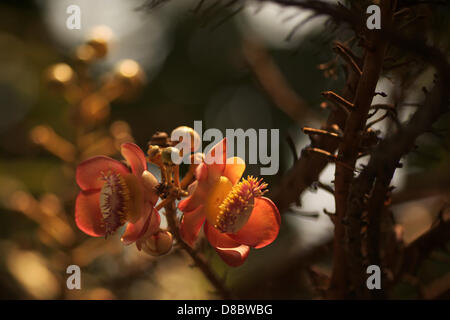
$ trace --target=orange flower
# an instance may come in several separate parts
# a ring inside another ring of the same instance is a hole
[[[131,169],[121,162],[105,156],[97,156],[86,160],[78,165],[76,173],[76,180],[81,190],[77,197],[75,207],[75,217],[76,223],[80,230],[93,237],[107,236],[113,233],[121,226],[128,222],[121,239],[124,244],[130,244],[135,242],[140,250],[140,240],[145,238],[159,231],[160,219],[159,213],[154,208],[159,196],[153,191],[158,181],[147,169],[147,165],[145,155],[139,147],[132,143],[126,143],[121,146],[121,153],[128,163]]]
[[[192,247],[203,224],[204,226],[204,233],[210,243],[226,263],[231,266],[240,266],[248,256],[250,247],[257,248],[265,247],[275,240],[279,231],[281,219],[278,209],[270,199],[262,196],[267,185],[260,180],[250,177],[239,182],[245,169],[245,162],[239,157],[226,158],[226,138],[216,145],[211,150],[205,157],[205,161],[196,168],[196,181],[189,186],[190,196],[180,202],[178,207],[184,213],[180,228],[181,237]]]

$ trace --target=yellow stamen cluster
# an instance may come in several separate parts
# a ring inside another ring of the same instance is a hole
[[[240,230],[248,220],[253,209],[254,199],[256,197],[261,197],[268,190],[264,190],[267,186],[267,184],[262,182],[262,179],[257,179],[252,176],[248,176],[248,177],[235,185],[224,200],[219,207],[219,213],[216,218],[216,222],[215,227],[222,232],[230,233],[234,233]]]

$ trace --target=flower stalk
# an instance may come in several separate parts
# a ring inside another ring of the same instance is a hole
[[[196,250],[192,248],[182,240],[179,231],[179,227],[177,222],[175,200],[171,198],[165,205],[164,207],[169,229],[172,233],[176,242],[182,250],[189,254],[189,256],[194,260],[195,264],[201,271],[214,287],[219,295],[224,299],[231,299],[233,298],[232,294],[222,281],[211,268],[202,255]]]

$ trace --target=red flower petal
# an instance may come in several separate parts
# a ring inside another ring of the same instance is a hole
[[[216,251],[225,263],[232,267],[237,267],[243,264],[247,258],[250,250],[249,246],[244,245],[240,245],[240,246],[232,248],[215,248]]]
[[[187,191],[189,196],[193,194],[196,189],[198,185],[198,181],[195,181],[193,182],[188,186]]]
[[[212,226],[206,222],[204,228],[205,235],[210,243],[215,249],[224,262],[231,266],[236,267],[242,264],[247,259],[249,252],[250,248],[246,245],[242,245],[236,241],[232,239],[226,234],[222,233]]]
[[[156,192],[155,188],[159,183],[159,182],[154,175],[150,172],[146,170],[145,170],[142,175],[142,181],[145,188],[145,198],[149,200],[154,206],[158,200],[159,196]]]
[[[159,212],[155,209],[153,209],[153,212],[150,221],[148,229],[145,235],[152,235],[156,233],[160,230],[161,218]]]
[[[220,232],[220,231],[207,222],[206,222],[204,226],[204,229],[205,235],[208,240],[213,247],[230,248],[236,247],[240,245],[242,244],[232,239],[228,236],[228,234]]]
[[[244,160],[238,157],[232,157],[227,159],[227,161],[225,169],[223,173],[223,175],[229,179],[232,183],[233,185],[237,183],[240,179],[245,170],[246,166]]]
[[[128,169],[125,165],[118,161],[108,157],[104,156],[97,156],[88,159],[82,162],[77,166],[76,173],[76,180],[81,189],[85,191],[92,190],[97,190],[101,188],[104,182],[100,179],[102,171],[105,175],[110,171],[124,175],[126,175],[130,173]]]
[[[192,191],[192,195],[184,199],[179,202],[178,207],[181,211],[186,212],[194,211],[197,207],[201,206],[205,201],[206,198],[211,187],[210,186],[206,181],[204,182],[199,182],[195,181],[194,183],[193,181],[194,186],[190,187],[191,188],[195,188],[193,192]]]
[[[101,215],[99,200],[100,196],[98,191],[83,191],[78,194],[76,199],[75,208],[75,220],[76,224],[80,230],[89,235],[95,237],[100,237],[105,235],[105,230],[102,226],[102,213]]]
[[[215,181],[221,176],[222,176],[225,169],[226,163],[226,138],[224,138],[211,149],[206,155],[204,160],[208,169],[208,179],[210,182]]]
[[[207,166],[205,163],[200,163],[195,170],[195,176],[197,181],[199,181],[206,180],[206,179],[208,175],[208,171]]]
[[[274,241],[278,234],[281,222],[281,218],[278,210],[274,203],[269,199],[265,197],[261,197],[259,198],[255,198],[255,204],[248,222],[244,226],[244,227],[235,234],[229,234],[230,237],[240,243],[256,248],[261,248],[268,245]]]
[[[159,212],[155,209],[153,209],[153,212],[150,218],[150,222],[149,223],[146,231],[140,235],[138,235],[138,239],[136,241],[136,245],[139,251],[141,250],[141,242],[145,240],[147,237],[151,237],[152,236],[160,231],[160,227],[161,219]],[[125,243],[128,244],[130,243]]]
[[[143,171],[147,169],[147,165],[145,156],[143,152],[136,144],[132,143],[125,143],[121,145],[121,152],[123,156],[129,164],[131,168],[133,173],[141,178]]]
[[[183,239],[186,243],[192,247],[196,240],[201,227],[205,220],[205,215],[203,211],[203,206],[201,206],[192,211],[185,212],[182,219],[180,227],[180,234]]]
[[[159,213],[149,204],[147,211],[149,214],[145,215],[139,219],[136,223],[128,223],[124,232],[120,240],[126,245],[132,244],[142,237],[147,234],[153,234],[159,230],[160,218]],[[150,210],[153,212],[150,215]]]
[[[225,170],[226,160],[226,139],[223,139],[211,149],[205,158],[207,158],[212,162],[215,158],[216,151],[222,159],[220,159],[221,164],[211,163],[212,164],[203,163],[198,166],[195,173],[197,181],[194,182],[190,187],[193,191],[189,197],[179,202],[178,208],[184,212],[188,212],[193,211],[204,202],[208,195],[208,193],[214,185],[223,174]],[[234,173],[234,171],[231,167],[230,172]]]

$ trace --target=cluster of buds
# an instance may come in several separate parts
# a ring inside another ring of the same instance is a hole
[[[101,59],[105,58],[108,53],[110,45],[113,39],[113,33],[107,26],[98,26],[93,29],[86,42],[80,45],[75,52],[75,69],[66,63],[58,63],[48,67],[45,73],[45,78],[50,88],[54,89],[61,93],[69,103],[79,107],[74,110],[74,117],[80,122],[85,125],[92,125],[103,122],[110,115],[110,104],[117,99],[128,100],[135,97],[145,82],[145,75],[139,64],[135,61],[130,59],[119,61],[112,71],[108,72],[102,76],[100,85],[96,84],[89,74],[89,66],[93,63]]]
[[[69,106],[70,119],[77,129],[75,133],[75,141],[68,141],[47,125],[43,124],[33,128],[30,133],[32,141],[66,162],[72,163],[80,159],[86,159],[96,154],[115,155],[120,149],[121,144],[134,141],[129,125],[123,121],[116,121],[110,124],[108,122],[112,103],[117,100],[128,100],[135,97],[145,82],[144,72],[136,61],[128,59],[119,61],[115,67],[101,75],[98,79],[93,77],[90,72],[90,67],[107,56],[113,42],[114,36],[111,30],[105,26],[98,26],[93,29],[86,41],[76,49],[71,63],[57,63],[48,67],[44,72],[44,79],[50,89],[54,90],[65,99]],[[105,130],[105,125],[109,125],[109,130]]]
[[[167,253],[171,250],[173,242],[173,236],[169,231],[165,230],[159,230],[158,232],[150,236],[142,241],[141,244],[142,250],[148,254],[154,256],[158,256],[163,255]]]
[[[112,30],[106,26],[97,26],[91,30],[87,41],[76,49],[76,58],[80,61],[86,63],[90,63],[98,59],[105,58],[109,50],[109,47],[114,37]]]
[[[156,132],[149,141],[147,153],[149,162],[157,165],[161,171],[161,182],[158,187],[158,191],[162,199],[171,197],[179,200],[183,196],[187,195],[186,187],[195,180],[194,172],[198,165],[203,161],[204,154],[196,152],[200,147],[200,138],[197,132],[192,128],[185,126],[179,126],[171,132],[171,137],[181,137],[177,140],[171,140],[166,132]],[[181,181],[179,164],[184,156],[183,151],[187,148],[183,148],[184,144],[190,148],[190,165],[188,170]],[[181,149],[174,146],[181,146]]]

